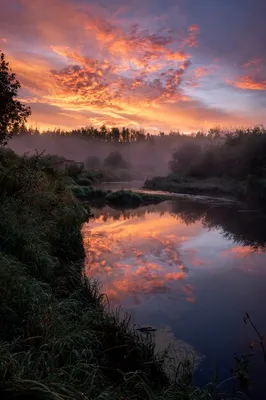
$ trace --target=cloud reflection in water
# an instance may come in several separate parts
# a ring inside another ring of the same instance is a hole
[[[158,211],[151,214],[144,214],[127,219],[122,215],[106,219],[101,215],[83,226],[84,245],[86,250],[86,266],[89,276],[99,277],[110,300],[116,303],[122,302],[125,296],[130,296],[135,304],[140,302],[140,296],[146,296],[178,290],[183,297],[189,302],[195,302],[194,287],[186,282],[189,268],[184,264],[180,251],[180,245],[188,240],[193,236],[197,235],[201,227],[199,223],[185,225],[180,221],[169,214]],[[111,212],[107,207],[106,211]]]

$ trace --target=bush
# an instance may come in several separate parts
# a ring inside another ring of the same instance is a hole
[[[101,202],[106,199],[106,197],[109,192],[101,189],[96,189],[92,187],[75,185],[72,185],[69,187],[75,197],[85,201],[94,202],[92,203],[99,201]]]
[[[74,179],[68,176],[63,175],[65,176],[63,176],[63,181],[65,185],[69,186],[76,185],[76,183]]]
[[[91,179],[89,179],[85,177],[81,176],[82,177],[78,177],[76,180],[77,185],[84,186],[92,186],[92,182]]]
[[[76,196],[77,198],[81,198],[85,196],[84,188],[82,186],[74,184],[75,185],[70,185],[69,187],[75,197]]]
[[[88,157],[85,164],[86,164],[86,168],[91,169],[100,169],[101,165],[101,161],[99,157],[95,156],[91,156],[89,157]]]
[[[121,154],[117,151],[113,152],[112,152],[105,158],[104,163],[105,167],[113,168],[117,169],[121,168],[122,169],[130,168],[129,167],[128,163],[124,160]]]
[[[192,143],[186,143],[173,151],[172,155],[172,159],[169,164],[169,169],[170,167],[171,172],[178,174],[186,174],[196,163],[199,159],[201,155],[201,148],[198,144]]]
[[[106,200],[109,203],[113,205],[127,207],[135,207],[139,206],[142,202],[142,197],[138,194],[130,191],[120,190],[122,191],[113,192],[107,195]]]
[[[74,163],[72,164],[68,166],[67,165],[66,171],[67,175],[73,178],[73,179],[77,179],[79,175],[80,175],[82,171],[82,167],[81,167],[78,165]]]

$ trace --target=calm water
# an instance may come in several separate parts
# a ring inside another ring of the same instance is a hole
[[[264,252],[266,236],[266,220],[258,213],[243,211],[237,205],[179,199],[173,202],[165,202],[155,206],[142,207],[134,210],[121,211],[106,207],[100,210],[93,210],[95,218],[83,227],[84,242],[87,254],[86,265],[88,275],[100,279],[113,307],[120,305],[134,316],[134,321],[140,325],[150,325],[160,329],[168,327],[177,339],[184,341],[195,348],[196,352],[205,356],[197,370],[196,377],[202,383],[210,382],[214,369],[218,367],[220,379],[228,378],[230,367],[234,366],[233,353],[250,353],[249,344],[256,338],[256,333],[242,321],[244,314],[247,310],[261,332],[266,334],[266,253]],[[259,344],[255,345],[252,361],[251,376],[254,380],[253,391],[256,399],[263,399],[266,391],[266,369]]]

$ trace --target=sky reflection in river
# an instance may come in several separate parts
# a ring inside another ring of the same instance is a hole
[[[198,235],[202,226],[198,223],[187,226],[177,219],[168,214],[161,214],[160,210],[146,215],[143,208],[141,216],[133,216],[129,219],[122,215],[116,216],[117,211],[113,212],[113,217],[107,219],[100,215],[83,228],[85,246],[88,250],[86,260],[90,275],[100,277],[104,285],[104,289],[110,300],[120,304],[124,297],[131,297],[133,304],[138,304],[143,296],[150,296],[173,291],[173,283],[183,281],[178,287],[181,295],[191,302],[195,300],[192,286],[186,282],[189,269],[186,262],[184,263],[180,250],[183,243]],[[112,212],[108,206],[103,212],[107,214]],[[196,264],[200,263],[197,259],[192,259]]]
[[[86,273],[95,278],[99,278],[112,306],[120,305],[132,314],[137,324],[150,324],[159,328],[170,327],[177,338],[186,341],[206,357],[208,368],[222,367],[222,377],[228,377],[228,369],[232,366],[234,353],[248,352],[248,345],[254,338],[254,332],[242,322],[245,311],[250,313],[262,332],[266,332],[266,315],[264,305],[266,301],[266,257],[265,250],[266,227],[265,218],[259,214],[244,212],[231,204],[202,203],[188,200],[178,200],[173,202],[165,202],[155,206],[142,207],[135,210],[121,211],[106,207],[101,210],[93,210],[95,218],[83,226],[83,235],[86,252]],[[257,370],[253,373],[258,379],[263,367],[260,363],[260,353],[258,352]],[[263,379],[259,379],[261,386],[260,390],[266,390]]]
[[[88,274],[94,277],[99,277],[103,285],[103,290],[108,294],[110,301],[116,304],[139,304],[146,298],[164,293],[176,298],[182,298],[191,303],[195,302],[196,298],[195,287],[189,280],[200,270],[208,268],[211,275],[217,268],[227,269],[233,266],[240,269],[244,268],[247,272],[253,270],[264,255],[262,250],[249,245],[243,246],[223,235],[220,227],[206,228],[202,216],[188,221],[182,216],[171,212],[171,203],[166,202],[159,205],[140,208],[136,210],[124,211],[114,210],[108,207],[94,212],[95,218],[83,227],[84,244],[87,251],[86,264]]]

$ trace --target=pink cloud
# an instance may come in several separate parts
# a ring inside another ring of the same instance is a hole
[[[207,76],[213,73],[214,71],[214,69],[213,68],[203,67],[199,67],[194,70],[194,74],[195,78],[199,78]]]
[[[188,30],[188,35],[184,42],[184,43],[190,47],[196,47],[197,45],[197,38],[200,32],[200,29],[198,25],[196,24],[192,25],[191,25]]]
[[[239,89],[246,90],[262,91],[266,90],[266,80],[257,80],[251,77],[252,76],[244,75],[246,76],[241,76],[234,81],[232,80],[227,80],[227,84],[228,83],[235,87]]]

